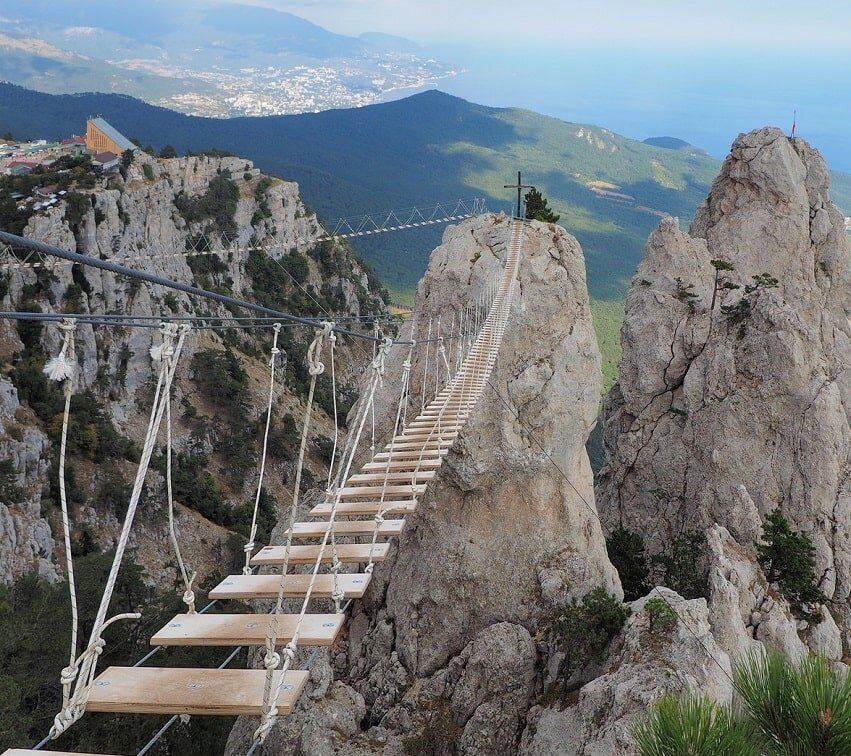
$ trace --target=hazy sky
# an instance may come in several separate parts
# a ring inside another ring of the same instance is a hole
[[[627,40],[633,43],[690,43],[727,44],[736,43],[789,44],[808,47],[847,45],[851,34],[851,4],[841,0],[794,0],[543,0],[294,0],[237,0],[277,8],[303,16],[331,30],[347,34],[376,31],[398,34],[422,41],[467,39],[479,40],[512,38],[520,45],[538,40],[602,42]]]

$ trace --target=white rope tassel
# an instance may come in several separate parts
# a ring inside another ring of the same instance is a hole
[[[76,323],[74,319],[63,319],[59,325],[59,329],[63,334],[63,342],[60,352],[49,360],[42,370],[50,380],[59,382],[73,377],[75,370],[75,365],[73,357],[74,351],[74,338]]]
[[[277,346],[280,332],[282,327],[280,323],[274,323],[273,343],[270,352],[270,381],[267,406],[266,420],[264,433],[258,482],[249,537],[244,547],[245,559],[245,564],[243,568],[243,574],[248,575],[252,572],[250,560],[254,550],[257,530],[257,520],[266,466],[268,442],[274,398],[275,377],[277,357],[281,350]]]
[[[163,395],[169,391],[173,380],[176,366],[187,330],[181,328],[176,348],[171,352],[172,344],[178,329],[175,325],[162,324],[163,345],[155,352],[160,361],[160,369],[150,418],[136,476],[113,560],[95,620],[87,649],[76,659],[77,679],[72,695],[56,717],[49,736],[54,740],[83,715],[91,687],[94,681],[97,659],[104,645],[102,633],[112,623],[121,619],[140,618],[138,613],[119,614],[108,620],[106,617],[140,497],[162,419],[166,406]],[[173,359],[161,359],[164,354],[173,355]]]

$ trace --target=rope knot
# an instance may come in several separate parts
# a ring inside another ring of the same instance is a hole
[[[264,666],[266,670],[274,670],[278,668],[281,662],[281,656],[276,652],[274,651],[270,653],[267,652],[264,658]]]
[[[78,667],[75,665],[70,665],[62,668],[60,675],[60,683],[64,686],[73,684],[77,677],[78,671]]]
[[[321,354],[322,344],[324,333],[324,329],[316,329],[314,338],[308,349],[307,356],[308,369],[311,376],[317,376],[323,373],[326,368],[319,358]]]
[[[344,566],[340,561],[335,559],[331,567],[332,572],[337,573],[338,573],[342,570]]]
[[[321,325],[322,325],[322,332],[323,336],[330,337],[333,333],[334,328],[335,324],[331,321],[323,321]]]
[[[385,519],[381,513],[377,513],[374,518],[375,523],[379,526],[385,522]]]
[[[194,613],[195,594],[193,590],[189,589],[184,592],[182,598],[183,602],[190,608],[190,613]]]
[[[283,652],[290,662],[292,662],[295,656],[297,649],[295,642],[291,640],[284,648]]]

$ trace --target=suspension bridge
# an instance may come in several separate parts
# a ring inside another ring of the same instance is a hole
[[[316,235],[297,240],[297,244],[312,244],[335,239],[341,240],[372,236],[392,232],[461,221],[487,212],[486,200],[482,198],[471,198],[339,218],[335,222],[324,224],[317,220]],[[282,242],[274,238],[261,237],[247,240],[242,236],[211,232],[182,239],[163,240],[147,239],[136,241],[123,239],[120,250],[115,249],[109,259],[116,264],[129,265],[185,257],[217,256],[226,260],[231,254],[259,250],[267,253],[287,251]],[[25,267],[55,269],[69,263],[68,259],[47,253],[42,249],[22,246],[8,240],[0,243],[0,271]]]
[[[125,267],[115,260],[100,260],[0,232],[0,241],[13,249],[17,264],[22,250],[34,256],[31,262],[46,262],[48,258],[96,267],[252,311],[252,317],[146,319],[129,316],[74,316],[45,313],[0,313],[0,317],[45,320],[58,325],[63,345],[44,367],[49,378],[62,384],[65,396],[58,477],[73,626],[68,665],[61,672],[62,704],[49,734],[32,749],[9,750],[6,756],[53,752],[40,750],[90,712],[172,715],[170,720],[138,754],[144,754],[180,716],[258,716],[249,755],[265,740],[278,718],[290,713],[304,692],[310,672],[295,667],[301,651],[331,646],[340,636],[351,601],[362,598],[370,585],[375,565],[387,559],[392,538],[398,538],[480,398],[492,373],[510,312],[522,250],[524,221],[513,219],[511,223],[504,267],[448,329],[430,329],[423,339],[390,339],[379,332],[363,333],[358,317],[321,320],[297,317]],[[194,327],[225,326],[268,328],[272,335],[265,427],[251,529],[242,573],[227,576],[208,593],[209,604],[196,610],[195,575],[184,559],[175,522],[171,479],[172,453],[171,392],[187,333]],[[66,442],[74,387],[74,334],[79,323],[159,328],[162,337],[150,351],[157,381],[141,456],[114,557],[88,641],[80,645],[68,505],[65,489]],[[103,632],[114,623],[139,619],[136,612],[108,616],[112,594],[130,536],[149,464],[164,424],[169,531],[184,590],[186,611],[175,616],[151,637],[152,651],[132,667],[96,668],[105,644]],[[265,471],[267,447],[274,406],[278,337],[283,327],[310,327],[315,331],[306,358],[310,379],[287,526],[281,543],[256,544],[258,508]],[[335,347],[340,334],[372,342],[373,354],[362,383],[362,392],[345,440],[334,439],[325,496],[299,521],[300,485],[314,408],[317,379],[330,367],[332,391],[336,397]],[[372,438],[367,460],[361,464],[370,416],[390,361],[401,362],[401,379],[394,389],[396,410],[388,441],[379,449]],[[229,647],[233,649],[219,668],[145,666],[159,650],[174,646]],[[208,613],[212,605],[230,601],[273,600],[271,613]],[[262,669],[228,667],[242,648],[261,648]],[[413,364],[423,365],[419,402],[411,393]],[[316,612],[318,601],[334,611]],[[417,350],[424,350],[424,359],[415,360]],[[400,227],[398,216],[386,222]],[[287,611],[295,599],[298,611]]]

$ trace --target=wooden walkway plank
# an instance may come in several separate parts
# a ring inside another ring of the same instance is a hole
[[[228,576],[208,593],[210,599],[264,599],[277,597],[281,578],[280,574],[258,575],[246,575],[240,574]],[[338,575],[338,586],[345,594],[345,598],[362,598],[369,584],[371,575],[364,573],[347,573]],[[288,574],[285,578],[284,596],[288,598],[296,598],[305,596],[312,576],[308,574]],[[317,574],[312,596],[316,598],[331,598],[334,590],[334,576],[330,574]]]
[[[372,548],[372,562],[381,562],[386,559],[389,548],[389,543],[376,543],[373,548],[372,543],[358,544],[337,544],[336,549],[338,558],[341,563],[367,563],[370,559],[370,552]],[[250,563],[255,566],[272,565],[284,565],[286,546],[267,546],[259,550],[252,558]],[[289,564],[315,564],[320,550],[320,545],[291,545],[290,549]],[[322,563],[331,563],[333,556],[330,541],[324,549],[322,555]]]
[[[340,502],[337,507],[337,516],[362,515],[373,515],[381,511],[388,515],[408,514],[416,511],[417,503],[414,499],[403,501],[362,501]],[[317,505],[307,514],[311,517],[330,517],[333,505],[329,502]]]
[[[94,681],[86,709],[93,712],[152,714],[222,715],[226,716],[259,715],[263,712],[263,695],[266,670],[129,667],[109,667]],[[308,680],[309,672],[300,670],[287,672],[277,704],[279,714],[289,714]],[[280,678],[280,672],[276,672],[275,684]]]
[[[178,614],[152,637],[150,645],[175,646],[259,646],[264,644],[271,619],[271,614]],[[345,621],[345,614],[305,614],[298,643],[303,646],[331,646],[336,639]],[[299,615],[279,614],[278,619],[278,644],[283,645],[292,640]]]
[[[347,520],[335,522],[335,531],[338,536],[372,536],[376,525],[374,518],[366,520]],[[320,538],[324,536],[328,522],[316,521],[318,522],[299,522],[294,524],[294,538]],[[405,520],[401,519],[388,519],[378,525],[378,538],[385,538],[399,536],[403,529]]]
[[[384,495],[388,497],[415,497],[425,492],[427,484],[396,484],[384,486],[368,483],[364,485],[347,485],[337,490],[337,494],[341,500],[364,499],[375,498]]]

